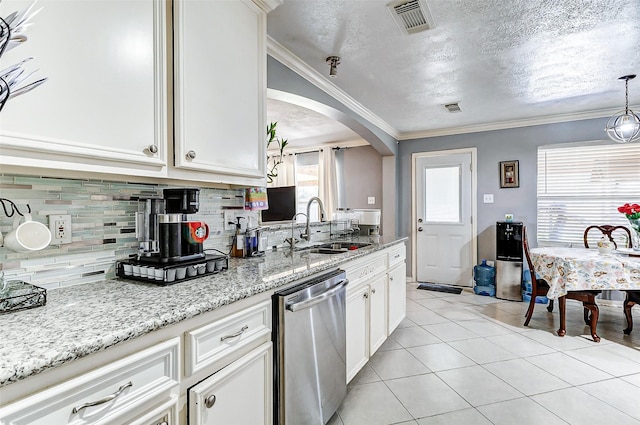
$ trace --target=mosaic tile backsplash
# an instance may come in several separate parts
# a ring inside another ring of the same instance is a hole
[[[72,222],[72,244],[52,245],[41,251],[23,253],[0,247],[0,267],[8,279],[21,279],[50,289],[102,280],[115,277],[115,261],[126,258],[137,252],[138,245],[135,233],[135,214],[138,209],[137,198],[162,197],[162,189],[169,187],[179,187],[156,184],[127,183],[98,180],[83,180],[20,176],[0,174],[0,197],[9,199],[16,203],[21,210],[26,210],[26,204],[30,204],[33,219],[49,226],[48,216],[52,214],[70,214]],[[229,252],[233,231],[224,229],[225,211],[232,214],[239,213],[250,216],[250,225],[258,225],[258,212],[244,212],[244,191],[240,189],[222,189],[200,188],[200,212],[189,217],[207,222],[210,228],[210,236],[204,245],[205,249],[216,249],[225,253]],[[0,208],[0,231],[5,236],[12,230],[13,221]]]

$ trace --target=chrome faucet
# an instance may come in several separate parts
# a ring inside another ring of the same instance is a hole
[[[307,204],[306,215],[307,220],[306,221],[305,234],[302,234],[300,237],[308,241],[310,240],[310,219],[309,221],[310,213],[310,208],[313,201],[317,201],[320,209],[320,222],[326,222],[324,206],[320,198],[314,196],[309,200]]]
[[[296,238],[294,236],[294,226],[296,218],[299,215],[304,215],[307,219],[307,223],[308,221],[308,217],[307,214],[301,213],[297,213],[292,217],[291,222],[291,238],[286,238],[285,241],[286,242],[290,244],[290,247],[292,251],[295,249]]]

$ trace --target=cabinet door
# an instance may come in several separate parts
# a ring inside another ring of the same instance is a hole
[[[373,355],[386,339],[387,335],[387,277],[385,273],[374,278],[370,283],[369,308],[369,320],[370,324],[369,341],[369,345],[370,355]]]
[[[175,48],[175,165],[180,168],[212,172],[217,174],[265,179],[266,153],[265,100],[266,92],[266,14],[249,0],[235,1],[211,1],[177,0],[174,4]]]
[[[347,290],[346,309],[346,356],[347,384],[369,360],[369,340],[368,335],[369,329],[367,317],[369,290],[368,285],[364,284],[356,287],[352,287],[348,286]]]
[[[390,335],[404,318],[406,314],[406,280],[405,263],[403,262],[389,269],[388,294],[388,334]]]
[[[190,389],[188,395],[189,425],[212,425],[216,424],[235,425],[266,425],[272,423],[272,355],[271,342],[262,345],[214,374]]]
[[[93,0],[89,1],[49,1],[37,3],[36,8],[43,5],[43,10],[33,18],[33,25],[28,32],[28,41],[3,55],[3,63],[7,66],[29,57],[35,58],[25,65],[26,72],[39,69],[28,81],[48,77],[48,81],[31,92],[9,100],[2,111],[0,130],[0,161],[3,165],[150,176],[163,176],[166,163],[166,23],[166,2],[159,0]],[[4,0],[0,8],[0,16],[25,8],[33,0]]]

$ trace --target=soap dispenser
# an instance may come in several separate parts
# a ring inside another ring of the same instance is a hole
[[[241,225],[240,220],[246,217],[236,217],[237,223],[235,224],[236,228],[235,236],[234,236],[231,253],[231,257],[237,257],[241,258],[245,256],[244,245],[244,238],[241,234]]]

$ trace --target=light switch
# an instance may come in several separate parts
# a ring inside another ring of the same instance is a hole
[[[371,196],[369,197],[368,198],[368,204],[370,205],[374,205],[375,203],[375,197]]]
[[[492,194],[484,194],[483,197],[483,202],[486,203],[494,203],[494,195]]]

